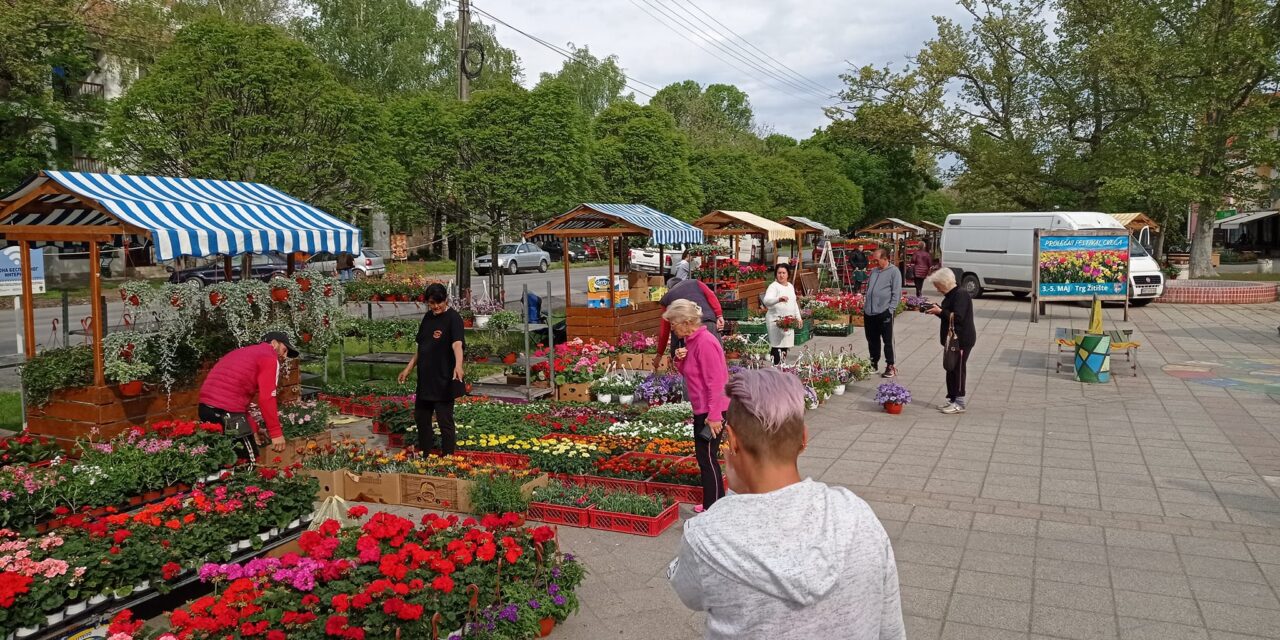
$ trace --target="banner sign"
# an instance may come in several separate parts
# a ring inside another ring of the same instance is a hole
[[[1092,299],[1095,295],[1101,299],[1123,300],[1128,298],[1130,247],[1130,237],[1126,229],[1092,230],[1088,232],[1072,232],[1068,235],[1061,232],[1043,231],[1038,236],[1036,249],[1037,279],[1037,295],[1040,300]]]
[[[22,296],[22,277],[21,252],[18,246],[10,246],[0,251],[0,296]],[[45,278],[43,252],[42,247],[29,250],[32,260],[32,291],[36,294],[45,292]]]

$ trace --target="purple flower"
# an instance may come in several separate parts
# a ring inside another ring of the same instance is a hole
[[[552,567],[551,573],[553,577],[558,578],[561,576],[561,569],[558,567]],[[567,553],[566,555],[566,559],[570,559]]]
[[[558,585],[554,583],[548,584],[547,593],[551,595],[556,595],[560,589]],[[553,573],[558,570],[558,568],[553,570]]]
[[[563,606],[566,602],[565,596],[559,595],[555,595],[553,598],[553,603],[557,606]]]
[[[536,610],[541,607],[540,603],[536,600],[531,599],[528,603],[528,606],[532,609]]]
[[[514,604],[507,604],[499,614],[499,617],[510,622],[516,622],[518,618],[518,607]]]

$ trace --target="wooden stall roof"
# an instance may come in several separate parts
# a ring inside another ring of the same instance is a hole
[[[943,226],[937,223],[930,221],[921,221],[919,225],[925,229],[929,232],[940,232],[943,230]]]
[[[871,225],[858,230],[856,235],[897,235],[901,234],[912,235],[922,235],[926,233],[926,229],[916,225],[897,218],[887,218]]]
[[[636,235],[651,236],[657,244],[694,243],[703,242],[703,231],[687,223],[644,205],[634,204],[616,204],[584,203],[565,213],[546,222],[523,234],[526,239],[542,236],[571,237],[616,237],[624,235]]]
[[[1133,213],[1116,213],[1110,214],[1115,218],[1131,232],[1135,232],[1140,231],[1145,228],[1150,228],[1152,232],[1160,232],[1160,225],[1144,213],[1135,212]]]
[[[692,225],[703,230],[706,235],[765,235],[769,241],[794,241],[796,236],[795,229],[749,212],[739,211],[715,210],[694,221]]]
[[[809,233],[819,233],[827,237],[834,237],[840,235],[839,231],[820,223],[806,217],[796,216],[787,216],[778,221],[781,224],[786,225],[798,231]]]

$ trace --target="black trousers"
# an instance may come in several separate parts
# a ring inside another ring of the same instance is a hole
[[[255,465],[259,456],[259,446],[253,434],[245,436],[234,437],[233,448],[238,462],[243,460]],[[228,423],[228,418],[245,416],[243,413],[237,414],[220,409],[201,403],[198,407],[198,417],[203,422],[218,424],[226,427]]]
[[[954,370],[946,372],[947,400],[953,402],[966,396],[967,361],[971,353],[969,349],[962,349],[959,364]]]
[[[703,428],[707,423],[708,414],[694,415],[693,427],[695,446],[695,456],[700,470],[701,482],[703,490],[703,509],[707,509],[725,494],[723,473],[718,460],[718,454],[723,436],[723,431],[714,440],[708,441],[699,435]]]
[[[441,450],[445,455],[452,455],[456,449],[456,426],[454,420],[454,400],[431,401],[418,399],[415,406],[415,421],[418,431],[418,448],[425,453],[435,449],[435,435],[432,425],[432,415],[434,414],[440,430]]]
[[[922,296],[923,285],[927,278],[927,276],[915,276],[914,280],[914,284],[917,298],[918,297]]]
[[[864,316],[864,328],[869,350],[869,357],[873,366],[877,366],[881,358],[882,344],[885,362],[889,366],[894,366],[895,360],[893,334],[893,323],[894,317],[892,308],[882,314]]]

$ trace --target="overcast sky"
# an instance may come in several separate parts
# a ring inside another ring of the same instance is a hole
[[[818,94],[833,95],[842,88],[838,75],[849,69],[849,63],[899,66],[936,33],[932,15],[959,16],[954,0],[847,0],[807,2],[792,0],[475,0],[476,6],[522,30],[558,46],[587,46],[598,57],[616,53],[634,88],[652,94],[655,88],[691,78],[701,84],[724,83],[736,85],[750,95],[758,123],[800,139],[828,122],[819,107],[835,102]],[[498,23],[499,40],[519,53],[529,87],[536,83],[541,72],[559,70],[563,57]],[[788,79],[773,78],[751,65],[758,66]],[[636,92],[637,101],[645,104],[649,98]],[[493,24],[486,16],[476,15],[477,20]]]

